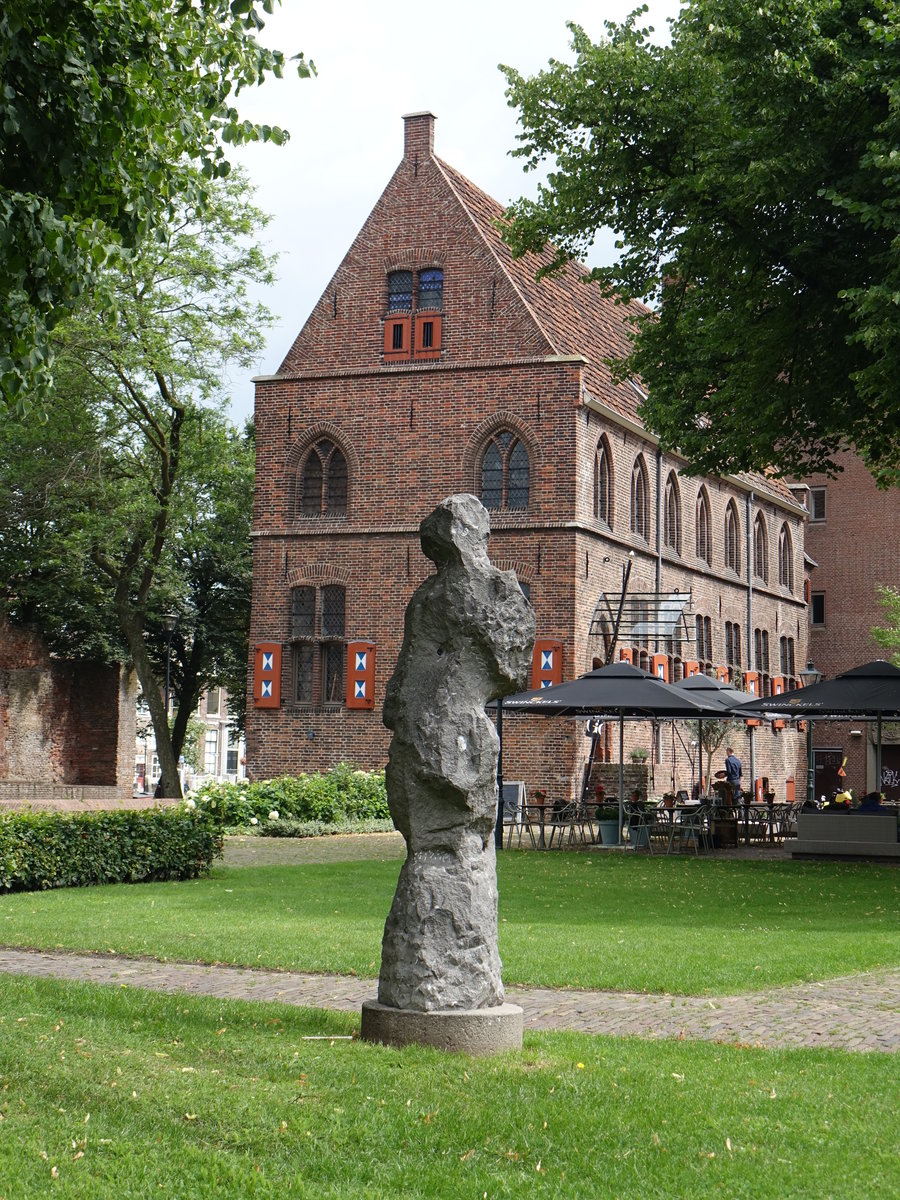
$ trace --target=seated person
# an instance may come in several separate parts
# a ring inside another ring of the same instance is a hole
[[[874,813],[885,812],[886,808],[882,803],[881,795],[877,791],[873,791],[866,794],[862,799],[858,807],[857,811]]]

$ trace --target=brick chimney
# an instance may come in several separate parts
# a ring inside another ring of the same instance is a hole
[[[407,114],[403,117],[405,129],[404,134],[404,158],[408,159],[433,157],[434,151],[434,123],[436,119],[433,113],[425,111]]]

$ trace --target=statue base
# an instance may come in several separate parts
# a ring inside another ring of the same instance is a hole
[[[365,1001],[362,1007],[361,1039],[393,1046],[413,1044],[429,1046],[446,1051],[481,1056],[522,1049],[523,1011],[521,1007],[508,1003],[483,1009],[423,1011],[392,1008],[373,1001]]]

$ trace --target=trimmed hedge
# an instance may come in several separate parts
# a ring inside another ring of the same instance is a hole
[[[349,822],[390,819],[383,772],[364,772],[342,762],[326,772],[297,776],[286,776],[266,781],[206,784],[188,799],[222,829],[256,827],[267,832],[277,821],[317,822],[327,826]]]
[[[318,821],[298,821],[293,819],[270,821],[257,829],[267,837],[304,838],[353,834],[391,832],[395,828],[391,819],[370,819],[350,820],[329,823]]]
[[[189,879],[208,872],[214,859],[222,852],[223,836],[203,813],[181,805],[147,810],[108,811],[84,813],[18,812],[0,815],[0,892],[113,883]]]

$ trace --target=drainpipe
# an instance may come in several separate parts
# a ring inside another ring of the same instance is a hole
[[[751,491],[746,498],[746,538],[747,602],[746,659],[749,668],[752,661],[753,643],[753,559],[752,506],[756,495]],[[750,727],[748,731],[750,760],[750,786],[751,798],[755,797],[756,762],[755,749],[755,727]]]
[[[655,589],[658,595],[661,590],[662,560],[663,506],[662,483],[662,451],[658,447],[656,457],[656,554],[655,577]],[[655,652],[659,653],[659,642],[658,637],[655,642]]]

